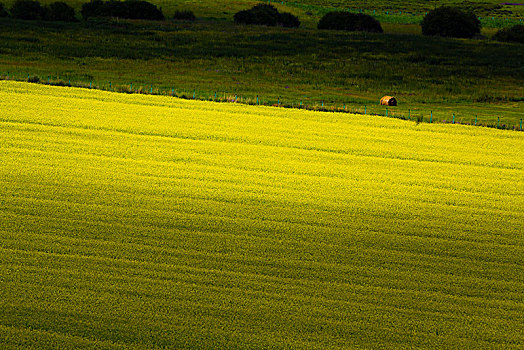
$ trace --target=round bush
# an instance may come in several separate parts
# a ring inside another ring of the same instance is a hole
[[[382,33],[383,30],[379,22],[371,16],[365,14],[357,13],[358,14],[342,11],[336,11],[325,14],[318,23],[318,29],[353,31],[364,31],[369,32]]]
[[[278,11],[274,6],[265,4],[259,4],[248,10],[244,10],[239,12],[234,15],[234,19],[235,23],[240,24],[246,24],[250,25],[252,24],[259,25],[276,26],[279,20],[280,15]]]
[[[234,16],[234,20],[236,24],[259,25],[291,27],[296,27],[300,26],[300,22],[297,17],[289,13],[279,13],[277,9],[274,6],[266,4],[259,4],[248,10],[244,10],[237,12]]]
[[[146,1],[134,0],[118,1],[112,0],[105,2],[101,0],[92,0],[88,3],[86,3],[82,6],[81,13],[82,17],[85,19],[92,17],[114,17],[130,19],[137,19],[160,20],[164,19],[164,16],[161,10],[154,5]]]
[[[499,30],[493,37],[494,40],[506,42],[515,42],[524,44],[524,25],[519,24]]]
[[[457,8],[445,6],[443,6],[429,12],[424,18],[421,24],[423,35],[436,35],[446,37],[470,38],[480,33],[481,24],[475,14],[464,12]]]
[[[45,18],[46,14],[46,10],[41,5],[38,1],[28,0],[17,0],[13,5],[10,11],[13,18],[28,20],[40,20]]]
[[[196,17],[192,11],[175,11],[174,16],[173,14],[173,19],[177,20],[194,21],[196,20]]]
[[[46,16],[46,20],[57,21],[63,21],[72,22],[76,20],[74,8],[63,2],[54,2],[48,6]]]
[[[124,2],[122,2],[114,0],[109,0],[111,1],[104,2],[101,8],[100,7],[101,14],[99,16],[104,17],[128,18],[129,15],[127,7]]]
[[[290,13],[285,12],[281,13],[280,12],[279,24],[287,28],[296,28],[300,26],[300,20],[295,16]]]
[[[122,3],[125,8],[124,12],[127,12],[127,17],[122,18],[137,19],[158,20],[162,20],[165,18],[161,10],[154,5],[146,1],[132,0],[128,0]]]
[[[83,19],[87,19],[91,17],[97,17],[101,16],[102,10],[104,3],[102,0],[91,0],[91,1],[82,5],[81,12]]]
[[[6,9],[5,8],[3,3],[0,3],[0,17],[8,17],[9,14],[8,13]]]

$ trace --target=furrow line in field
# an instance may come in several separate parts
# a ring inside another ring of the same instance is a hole
[[[131,181],[131,175],[126,178],[131,184],[144,183],[148,186],[140,188],[122,185],[118,188],[113,188],[113,182],[107,181],[106,188],[98,180],[96,190],[83,177],[78,184],[62,184],[53,180],[35,179],[41,183],[31,181],[35,188],[41,187],[50,190],[49,197],[63,196],[56,201],[67,199],[73,204],[76,200],[76,194],[67,190],[78,191],[87,189],[98,194],[91,199],[102,205],[109,197],[103,193],[111,193],[111,203],[116,197],[122,200],[121,204],[133,204],[124,199],[132,193],[135,203],[149,206],[155,204],[165,207],[169,205],[178,203],[182,200],[209,201],[232,205],[236,204],[248,208],[253,205],[259,206],[262,204],[271,205],[274,209],[278,207],[283,209],[292,204],[294,208],[306,208],[314,204],[316,214],[332,212],[337,209],[344,211],[347,206],[340,202],[322,201],[322,206],[317,206],[320,198],[308,199],[302,198],[307,194],[298,189],[276,188],[269,183],[260,185],[250,181],[250,186],[246,187],[243,183],[225,179],[205,178],[195,178],[188,174],[187,178],[177,177],[176,182],[172,181],[163,184],[163,188],[154,189],[153,182],[143,180],[156,177],[139,175],[133,177],[141,181]],[[426,207],[425,214],[427,218],[443,209],[450,212],[466,212],[478,215],[491,215],[517,218],[524,214],[518,210],[519,195],[510,195],[493,197],[488,195],[483,196],[481,192],[469,193],[465,191],[449,189],[433,189],[432,194],[423,193],[424,187],[420,185],[403,185],[397,184],[394,191],[389,184],[385,185],[368,181],[358,181],[360,188],[382,189],[381,196],[372,198],[374,207],[382,203],[382,208],[405,207],[404,203],[410,203],[410,207]],[[2,177],[0,183],[12,185],[6,187],[5,198],[18,198],[29,197],[34,191],[22,186],[19,179]],[[368,199],[370,195],[361,194],[358,202]],[[225,197],[225,182],[230,190],[229,196]],[[39,197],[43,200],[53,200],[53,198]],[[348,198],[353,198],[354,194],[348,192]],[[204,189],[205,193],[197,194]],[[445,195],[445,200],[439,199]],[[521,201],[524,206],[524,196]]]
[[[266,262],[261,258],[256,260],[248,258],[244,261],[240,260],[243,265],[251,260],[257,262],[253,267],[261,266],[263,272],[263,267],[268,264],[272,266],[281,266],[291,272],[295,269],[302,267],[311,274],[314,270],[305,267],[309,264],[319,269],[319,274],[314,274],[309,277],[291,277],[288,272],[287,277],[270,274],[270,269],[264,273],[257,273],[246,266],[241,267],[245,270],[237,271],[227,269],[227,261],[222,261],[227,255],[202,252],[196,252],[198,256],[203,257],[202,263],[215,256],[220,263],[215,267],[207,267],[189,266],[186,262],[180,265],[161,261],[161,256],[157,261],[147,260],[137,260],[139,254],[132,257],[117,257],[114,250],[105,256],[95,255],[72,254],[67,252],[51,252],[35,247],[31,250],[16,248],[1,247],[4,252],[23,252],[27,254],[58,258],[87,260],[93,262],[107,263],[116,262],[127,265],[146,266],[169,269],[177,268],[196,273],[204,273],[208,279],[211,274],[218,276],[225,275],[238,278],[247,277],[252,279],[268,281],[285,281],[291,284],[298,282],[315,285],[320,283],[320,291],[330,285],[337,285],[346,287],[358,285],[362,288],[371,288],[377,291],[391,290],[397,293],[410,292],[420,295],[427,292],[435,296],[445,296],[450,298],[468,300],[484,300],[491,303],[503,303],[512,300],[518,301],[518,292],[514,298],[507,299],[510,295],[501,293],[494,295],[495,299],[478,296],[461,295],[441,287],[442,281],[446,281],[446,275],[442,273],[424,273],[425,281],[433,281],[425,278],[426,274],[443,277],[441,281],[435,281],[433,286],[428,282],[421,283],[415,282],[410,286],[396,287],[388,283],[381,283],[374,277],[379,276],[387,280],[389,274],[391,281],[395,280],[395,275],[400,276],[402,281],[418,280],[409,270],[399,271],[393,268],[379,267],[370,267],[364,270],[355,269],[346,265],[332,263],[328,264],[308,261],[304,262],[298,260],[292,261],[284,259],[272,259]],[[522,290],[522,281],[513,283],[507,282],[509,290],[520,287]],[[467,277],[466,280],[476,285],[484,279]],[[330,279],[320,277],[328,270],[333,270],[328,275]],[[349,277],[358,278],[350,282],[345,279]],[[335,278],[335,276],[349,276],[344,278]],[[334,268],[341,270],[336,272]],[[188,252],[183,252],[182,256]]]
[[[233,258],[222,259],[218,265],[213,259],[227,258],[227,255],[211,254],[192,254],[195,252],[182,252],[181,258],[173,262],[141,260],[138,255],[130,262],[127,258],[114,256],[71,254],[45,251],[34,247],[30,249],[2,248],[5,252],[23,252],[27,255],[43,253],[52,255],[46,257],[53,260],[49,262],[51,269],[45,259],[21,260],[19,256],[12,263],[8,257],[4,268],[16,275],[22,273],[26,275],[32,271],[32,276],[46,276],[42,280],[52,277],[56,279],[64,278],[71,284],[90,284],[87,279],[83,280],[74,278],[75,273],[97,282],[100,275],[106,275],[108,281],[127,284],[131,280],[163,283],[169,281],[186,280],[190,282],[199,279],[203,285],[242,284],[245,288],[265,290],[271,289],[278,293],[285,289],[296,292],[300,290],[306,294],[321,290],[326,294],[333,291],[346,293],[351,290],[363,294],[371,294],[381,291],[391,290],[395,292],[419,297],[425,293],[438,293],[442,297],[457,303],[459,299],[468,302],[485,303],[496,309],[504,306],[511,309],[524,307],[519,298],[519,289],[523,290],[523,282],[497,281],[474,277],[461,277],[460,282],[449,279],[446,275],[432,271],[422,274],[412,274],[410,279],[420,281],[422,277],[431,282],[418,282],[409,284],[410,272],[400,271],[384,267],[365,267],[365,274],[363,267],[338,264],[312,263],[308,269],[303,262],[283,259],[279,260],[272,259],[266,263],[261,259],[234,260]],[[483,293],[463,294],[462,287],[472,285],[485,290]],[[126,273],[119,272],[123,266],[110,266],[107,261],[117,261],[126,265]],[[264,268],[267,264],[283,266],[280,272]],[[349,276],[340,278],[324,278],[321,273],[326,273],[331,276]],[[290,269],[297,269],[296,274],[285,272]],[[221,276],[228,276],[227,282],[221,282]],[[495,291],[484,292],[495,286],[499,289]],[[70,269],[77,266],[82,266],[82,270]],[[146,264],[148,271],[138,268],[139,263],[143,269]],[[233,283],[230,278],[236,278],[240,282]],[[306,293],[304,288],[308,288],[310,292]],[[194,260],[186,258],[190,255]],[[211,260],[211,264],[206,263]]]
[[[418,310],[415,306],[411,309],[400,308],[395,306],[383,305],[378,306],[372,302],[362,301],[357,302],[350,300],[328,300],[277,293],[269,293],[257,291],[244,293],[242,289],[237,287],[231,288],[210,287],[211,291],[217,292],[224,296],[223,301],[217,301],[212,293],[206,298],[202,298],[201,286],[197,284],[176,283],[172,286],[185,294],[180,296],[170,293],[169,297],[161,295],[138,291],[128,294],[121,290],[106,292],[102,292],[102,297],[107,297],[124,302],[128,300],[131,302],[137,298],[147,296],[150,303],[160,308],[167,307],[174,311],[187,314],[193,310],[199,315],[206,316],[234,314],[237,319],[264,320],[263,310],[268,307],[281,309],[286,320],[295,319],[296,325],[300,325],[306,318],[313,317],[320,324],[344,327],[358,326],[363,323],[366,328],[373,328],[380,324],[379,329],[391,329],[387,323],[380,322],[371,315],[359,319],[354,317],[355,310],[366,310],[373,313],[379,310],[383,312],[379,317],[383,320],[386,315],[394,319],[401,318],[409,319],[414,314],[425,316],[423,323],[432,328],[437,322],[444,327],[448,322],[475,323],[488,323],[502,330],[511,314],[501,315],[495,311],[494,315],[481,315],[464,313],[462,308],[455,309],[451,308],[444,312],[437,310]],[[46,289],[62,291],[67,300],[69,295],[82,298],[82,290],[68,287],[37,285],[38,290],[45,293]],[[147,318],[157,321],[172,321],[172,317],[154,314]],[[295,305],[317,305],[313,309],[303,310],[298,315]],[[498,341],[509,342],[502,334],[498,334]],[[462,338],[456,328],[450,336]],[[28,309],[24,305],[18,302],[17,309]],[[245,305],[246,297],[253,301],[249,305]],[[433,330],[421,328],[424,334]],[[31,283],[21,282],[28,287],[33,287]],[[79,313],[85,315],[85,311],[80,308]],[[91,297],[92,293],[88,292],[85,297]],[[53,311],[46,307],[47,312]],[[148,312],[141,309],[141,313]],[[191,291],[197,295],[192,296]]]
[[[314,180],[342,181],[348,183],[363,185],[381,183],[387,178],[386,174],[375,174],[370,178],[366,178],[364,173],[348,175],[349,170],[354,171],[356,166],[348,161],[347,165],[335,171],[321,173],[317,172],[313,173],[314,166],[319,168],[325,163],[319,160],[314,162],[299,162],[293,163],[293,171],[276,170],[275,164],[266,167],[226,166],[218,164],[195,159],[188,159],[183,161],[171,160],[160,161],[150,160],[134,160],[126,158],[117,158],[104,155],[92,155],[78,154],[73,156],[70,152],[43,151],[31,149],[15,149],[7,148],[12,158],[20,150],[19,156],[35,157],[39,155],[45,155],[50,158],[28,166],[25,171],[55,167],[56,162],[62,158],[67,159],[70,165],[62,165],[63,171],[83,160],[82,168],[70,171],[75,172],[92,170],[92,176],[112,166],[115,172],[112,176],[120,174],[127,176],[139,176],[162,179],[183,178],[209,179],[215,181],[219,179],[237,183],[236,176],[241,180],[265,181],[269,185],[272,179],[278,177],[288,180],[303,178]],[[485,183],[494,183],[483,191],[480,187],[481,179],[477,180],[479,187],[469,178],[478,172],[474,169],[468,166],[468,172],[462,176],[467,176],[469,185],[461,184],[459,188],[454,187],[457,177],[450,174],[443,174],[439,168],[432,172],[431,169],[424,168],[419,177],[413,179],[403,175],[401,166],[399,174],[388,180],[388,185],[414,186],[422,188],[426,187],[437,190],[439,189],[487,196],[494,195],[509,196],[508,189],[511,189],[512,195],[523,196],[524,194],[516,185],[519,181],[519,177],[524,175],[517,171],[510,171],[505,174],[498,172],[493,174],[497,178],[483,178]],[[225,177],[225,171],[231,171],[233,178]],[[129,172],[129,166],[134,166],[134,173]],[[148,171],[146,169],[153,166],[159,167]],[[300,169],[312,168],[311,172]],[[393,175],[398,171],[392,169]],[[279,186],[273,181],[274,186]],[[186,168],[190,167],[192,171]]]
[[[189,197],[191,201],[175,202],[177,206],[170,206],[167,202],[163,202],[161,206],[156,208],[148,207],[146,210],[143,206],[137,207],[130,203],[126,204],[117,202],[112,196],[112,201],[99,203],[87,203],[74,199],[43,199],[12,194],[3,198],[1,210],[22,214],[34,211],[37,204],[48,206],[48,216],[55,212],[55,217],[66,215],[72,216],[87,215],[96,216],[100,221],[131,220],[139,220],[146,224],[156,225],[162,223],[172,227],[176,223],[183,224],[184,216],[223,220],[237,220],[267,224],[274,223],[276,229],[282,225],[290,225],[303,231],[309,228],[324,229],[342,229],[346,231],[353,228],[375,231],[390,221],[389,230],[393,234],[396,229],[394,223],[400,225],[404,222],[408,223],[417,218],[423,220],[416,225],[423,227],[430,227],[438,224],[440,217],[448,217],[448,220],[456,221],[467,230],[473,230],[481,232],[482,226],[476,227],[483,221],[481,213],[499,213],[499,210],[478,209],[473,213],[478,217],[472,222],[471,212],[461,213],[456,211],[451,218],[445,215],[427,217],[432,212],[431,208],[435,209],[437,213],[443,209],[442,205],[428,203],[426,211],[419,205],[410,207],[417,208],[416,213],[403,214],[392,211],[383,211],[385,206],[381,206],[382,212],[375,212],[370,208],[360,211],[351,211],[343,210],[345,219],[333,217],[329,221],[324,217],[317,217],[321,210],[308,213],[293,208],[288,212],[302,216],[294,219],[277,211],[264,213],[256,206],[250,211],[246,204],[239,206],[233,205],[228,211],[226,207],[215,210],[211,207],[195,205],[200,202],[205,203],[221,203],[221,199],[208,198],[200,199]],[[481,242],[487,238],[467,236],[455,237],[455,241]],[[519,246],[518,242],[522,237],[517,235],[515,244],[505,244],[499,243],[500,246],[512,247]],[[505,218],[506,225],[509,219],[513,218],[517,226],[517,216],[498,215]],[[372,216],[365,221],[358,218],[364,214]],[[179,215],[178,219],[167,221],[169,216],[173,219],[173,214]],[[95,212],[96,208],[105,210]],[[387,230],[386,225],[380,230]],[[107,216],[111,212],[111,217]]]
[[[453,160],[447,159],[418,158],[411,153],[411,157],[403,156],[397,154],[393,155],[387,154],[378,155],[367,152],[361,149],[353,149],[349,150],[311,146],[299,146],[291,143],[285,144],[281,142],[277,143],[265,141],[261,139],[255,140],[251,140],[241,137],[230,137],[207,134],[209,135],[196,136],[195,134],[183,133],[157,133],[150,131],[137,131],[129,129],[100,127],[101,126],[77,125],[65,125],[42,122],[5,119],[0,118],[0,122],[7,123],[32,124],[55,127],[94,130],[108,132],[113,132],[136,135],[199,141],[211,141],[219,143],[233,143],[242,145],[246,144],[251,145],[312,151],[323,153],[328,153],[351,155],[373,159],[393,159],[403,161],[411,161],[423,163],[434,163],[486,167],[500,169],[515,169],[522,170],[523,168],[517,164],[502,164],[494,162],[480,165],[470,161],[462,160],[458,158]]]
[[[469,257],[468,252],[480,253],[484,260],[491,262],[516,260],[521,249],[520,238],[508,240],[504,244],[495,240],[480,240],[469,237],[469,233],[463,237],[455,237],[451,238],[441,234],[425,235],[410,234],[391,227],[386,221],[372,225],[359,222],[349,222],[343,231],[325,226],[317,226],[315,230],[310,230],[312,226],[305,223],[287,223],[271,219],[261,220],[238,217],[220,216],[203,213],[187,213],[170,212],[170,220],[153,216],[137,219],[135,211],[129,212],[126,217],[115,220],[114,211],[110,214],[98,215],[91,214],[89,219],[85,219],[85,215],[76,215],[71,218],[71,214],[59,213],[51,216],[49,212],[44,216],[32,213],[25,210],[15,209],[7,210],[3,209],[3,215],[10,215],[14,213],[16,217],[30,217],[61,222],[63,218],[67,217],[64,228],[69,227],[68,223],[104,223],[108,225],[118,224],[122,227],[134,227],[143,230],[161,229],[176,230],[181,229],[211,232],[234,232],[234,227],[246,233],[252,237],[264,237],[270,235],[277,241],[287,241],[291,236],[301,241],[314,242],[317,235],[325,235],[323,241],[328,240],[334,242],[367,242],[362,238],[365,233],[375,238],[386,239],[398,249],[402,241],[411,241],[417,248],[433,253],[439,250],[434,247],[449,246],[444,256],[454,256]],[[492,250],[512,252],[512,255],[503,258],[500,254],[486,254],[487,250]],[[424,249],[419,241],[428,240],[434,244]],[[355,235],[348,235],[351,231],[356,231]],[[466,251],[460,252],[458,247],[462,247]],[[108,219],[108,215],[112,217],[112,221]],[[12,225],[4,225],[5,229]],[[508,259],[512,256],[516,259]]]
[[[54,330],[45,329],[41,328],[37,329],[20,325],[6,325],[0,324],[0,337],[6,346],[12,345],[14,349],[20,349],[20,347],[26,347],[31,348],[36,336],[42,336],[46,338],[45,344],[57,346],[62,340],[64,348],[73,348],[77,346],[91,346],[100,349],[147,349],[144,347],[129,343],[120,343],[109,340],[102,340],[90,337],[83,337],[79,335],[73,335],[65,330],[61,332]]]
[[[143,326],[148,333],[148,342],[144,345],[148,349],[155,345],[156,335],[163,334],[169,329],[169,345],[177,344],[181,346],[199,347],[205,344],[206,333],[202,330],[211,330],[226,337],[223,347],[235,347],[247,340],[256,342],[263,347],[288,349],[289,348],[320,349],[330,348],[337,349],[346,349],[350,343],[352,348],[360,349],[359,345],[351,343],[351,336],[360,331],[365,327],[367,332],[373,330],[392,335],[381,339],[370,339],[371,343],[380,346],[397,346],[406,342],[405,338],[409,340],[416,336],[424,338],[437,336],[430,330],[407,330],[395,331],[393,326],[367,319],[363,326],[358,321],[346,320],[320,320],[313,323],[320,329],[328,327],[333,330],[333,334],[325,333],[321,335],[312,334],[304,335],[301,331],[301,327],[306,327],[304,317],[285,314],[276,320],[270,320],[277,323],[270,326],[266,324],[259,325],[266,333],[254,334],[248,325],[248,318],[252,322],[263,322],[259,311],[245,311],[233,314],[235,325],[233,333],[231,327],[224,323],[224,314],[235,312],[229,308],[217,308],[216,306],[198,305],[198,308],[189,308],[190,305],[182,304],[187,308],[179,311],[185,318],[171,318],[144,322]],[[45,310],[41,308],[33,308],[20,306],[20,312],[25,312],[29,314],[42,313],[52,314],[57,319],[66,318],[70,320],[79,319],[83,325],[91,327],[99,331],[97,324],[104,321],[114,324],[127,324],[128,319],[111,317],[95,317],[83,312],[78,313]],[[490,345],[509,342],[499,339],[476,339],[474,343],[465,335],[459,335],[448,331],[444,337],[449,341],[464,341],[468,343]],[[132,329],[119,330],[117,337],[125,339],[118,341],[110,339],[101,341],[106,341],[127,346],[142,346],[136,340]],[[296,336],[283,338],[281,331],[284,326],[294,321],[297,328],[290,331]],[[162,339],[158,345],[162,349],[167,346],[166,340]],[[188,311],[202,310],[191,315],[186,312]],[[182,337],[198,338],[192,342]],[[104,334],[106,338],[115,338],[111,335]],[[196,316],[205,316],[206,321]],[[124,343],[126,336],[130,343]]]
[[[104,283],[98,283],[96,289],[114,296],[116,301],[124,296],[131,298],[147,298],[156,304],[179,304],[185,301],[189,304],[205,305],[210,308],[220,308],[223,302],[215,299],[214,294],[227,295],[228,299],[237,298],[241,302],[248,294],[256,305],[257,300],[272,304],[279,302],[284,307],[288,305],[298,305],[294,302],[317,305],[317,309],[308,311],[314,313],[316,317],[346,317],[345,312],[336,312],[349,306],[359,308],[379,309],[393,313],[399,312],[409,318],[412,313],[428,316],[437,316],[450,319],[474,319],[481,320],[487,317],[502,325],[506,323],[508,318],[517,319],[522,318],[523,305],[505,300],[495,301],[469,297],[465,298],[432,291],[413,291],[345,283],[337,286],[344,290],[344,294],[332,295],[331,288],[333,283],[323,285],[311,285],[309,290],[302,289],[299,295],[294,287],[287,290],[289,283],[283,284],[278,280],[273,291],[269,290],[271,285],[256,284],[257,289],[252,289],[254,284],[245,285],[246,281],[242,279],[232,286],[228,285],[217,285],[215,280],[203,280],[196,275],[185,272],[171,276],[169,280],[158,281],[134,276],[129,279],[114,280],[114,275],[108,274]],[[84,291],[91,295],[94,288],[85,281],[78,283],[71,279],[66,279],[63,286],[43,281],[36,282],[30,273],[27,280],[16,280],[18,284],[42,290],[46,288],[62,290],[64,297]],[[413,299],[412,305],[400,305],[394,296],[404,295]],[[381,295],[381,302],[377,304],[376,295]],[[319,293],[317,288],[325,288],[325,293]],[[60,274],[71,274],[62,270],[56,270]],[[456,304],[460,300],[468,303],[464,305]],[[41,270],[34,270],[34,274],[41,274]],[[5,281],[7,287],[15,284]],[[133,280],[140,285],[128,284]],[[45,273],[54,272],[47,269]],[[23,303],[23,297],[18,301]]]
[[[115,156],[78,154],[73,156],[70,151],[66,152],[36,150],[31,147],[25,148],[3,148],[12,158],[18,151],[20,155],[35,157],[41,154],[51,159],[45,161],[39,160],[40,167],[47,163],[51,166],[62,158],[70,163],[82,160],[84,171],[89,169],[103,171],[110,164],[116,172],[130,176],[128,169],[132,165],[140,170],[141,175],[157,178],[173,178],[173,175],[160,173],[177,171],[176,175],[182,178],[187,177],[179,173],[184,172],[189,174],[187,169],[181,168],[189,166],[207,174],[212,169],[219,176],[224,177],[224,171],[238,172],[237,176],[245,177],[246,174],[259,175],[259,179],[252,177],[257,181],[280,176],[291,180],[300,176],[318,180],[322,179],[354,182],[358,180],[360,184],[369,184],[382,182],[387,178],[390,185],[405,185],[427,187],[437,189],[446,189],[468,193],[478,193],[502,195],[508,195],[508,188],[511,187],[512,194],[519,196],[523,194],[516,185],[524,175],[518,170],[508,170],[503,173],[499,171],[494,173],[492,178],[483,178],[484,183],[494,183],[483,189],[471,182],[471,178],[480,171],[475,167],[467,166],[468,186],[461,184],[461,188],[455,188],[456,178],[453,174],[446,174],[443,169],[438,168],[433,171],[426,168],[415,178],[403,175],[403,169],[409,169],[413,173],[413,167],[418,164],[397,168],[399,164],[390,170],[396,173],[400,171],[397,176],[391,177],[392,173],[376,174],[368,180],[363,173],[356,176],[355,174],[348,178],[348,166],[356,161],[361,162],[364,158],[356,157],[347,160],[347,165],[341,165],[334,171],[313,172],[313,166],[321,169],[324,162],[319,159],[313,161],[289,163],[289,161],[282,163],[289,167],[293,164],[292,169],[277,169],[276,164],[267,163],[262,167],[246,166],[247,160],[237,165],[232,164],[228,168],[220,163],[226,162],[230,164],[233,159],[229,157],[217,162],[217,156],[209,155],[206,161],[202,158],[179,160],[137,160],[126,158],[115,158]],[[144,172],[146,168],[154,165],[161,167],[152,171]],[[192,176],[205,178],[193,170]],[[352,164],[352,171],[356,170],[356,166]],[[105,161],[109,164],[97,164]],[[389,168],[395,164],[389,164]],[[359,163],[359,167],[364,164]]]
[[[153,246],[157,243],[161,247],[166,237],[172,237],[176,234],[184,238],[183,242],[190,239],[194,239],[198,241],[227,240],[238,245],[243,242],[258,246],[269,246],[289,247],[293,249],[300,247],[317,251],[338,251],[342,254],[357,249],[359,253],[368,252],[375,252],[378,258],[385,248],[389,253],[412,257],[413,260],[432,259],[438,265],[445,263],[452,263],[462,266],[468,266],[473,260],[469,257],[465,257],[437,254],[432,251],[411,250],[408,243],[421,238],[402,236],[398,237],[409,241],[400,245],[393,245],[387,242],[396,235],[388,232],[370,232],[373,238],[369,238],[368,233],[362,233],[348,241],[337,243],[324,240],[310,241],[295,239],[291,236],[281,239],[270,236],[256,236],[243,233],[228,233],[224,231],[218,231],[189,228],[166,229],[158,227],[146,230],[143,226],[130,223],[121,224],[113,223],[102,223],[96,220],[80,219],[75,219],[60,217],[53,218],[51,223],[55,223],[56,227],[51,226],[40,233],[29,234],[24,228],[23,220],[30,219],[32,224],[38,224],[35,219],[44,220],[49,227],[48,217],[42,215],[30,214],[3,213],[22,224],[11,227],[4,225],[5,234],[7,239],[8,231],[12,235],[23,235],[17,238],[19,243],[25,238],[32,240],[45,238],[52,240],[61,237],[68,239],[78,238],[86,242],[91,241],[95,242],[99,240],[111,242],[121,242],[124,237],[126,243]],[[75,224],[79,227],[94,228],[106,227],[107,233],[99,232],[95,233],[98,238],[86,238],[67,230],[67,224]],[[503,268],[513,270],[520,262],[492,261],[489,265],[493,268]],[[508,245],[491,244],[483,246],[487,249],[502,249],[512,247]],[[432,244],[443,242],[456,243],[448,240],[422,238]],[[127,232],[126,236],[115,236],[108,234],[111,232]],[[494,271],[492,275],[506,280],[512,277],[507,275],[496,275]],[[488,273],[485,265],[477,272]],[[476,271],[475,266],[470,266],[467,270]],[[137,233],[139,237],[133,237],[133,232]],[[210,249],[207,245],[201,247]],[[372,240],[372,244],[365,240]],[[492,276],[491,280],[498,280]],[[181,244],[179,240],[177,244]]]

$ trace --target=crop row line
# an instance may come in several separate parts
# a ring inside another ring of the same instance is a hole
[[[171,283],[192,286],[196,285],[211,291],[221,290],[238,291],[242,293],[247,293],[245,289],[222,283],[217,283],[214,277],[227,276],[231,279],[239,279],[244,281],[244,285],[253,287],[252,283],[256,283],[257,290],[253,289],[248,292],[270,296],[282,300],[282,294],[264,291],[265,287],[275,287],[282,291],[293,291],[295,286],[317,289],[329,288],[333,290],[343,290],[363,298],[356,303],[377,307],[379,303],[364,301],[369,296],[375,294],[407,294],[414,297],[427,296],[446,302],[459,301],[469,304],[481,304],[488,308],[517,314],[522,307],[518,300],[508,299],[502,295],[484,296],[463,295],[447,291],[439,291],[428,289],[422,289],[416,284],[408,286],[396,286],[384,285],[382,281],[376,279],[372,276],[381,276],[388,280],[387,271],[393,275],[399,272],[389,268],[375,268],[369,281],[363,280],[359,281],[355,280],[350,281],[334,279],[320,279],[316,276],[275,276],[268,274],[223,268],[226,266],[206,267],[190,265],[189,262],[181,263],[164,262],[99,255],[76,253],[43,251],[35,247],[25,249],[6,247],[0,247],[0,252],[29,257],[38,255],[33,264],[27,265],[28,261],[14,261],[8,265],[30,270],[44,270],[48,273],[54,270],[58,273],[63,270],[62,266],[69,267],[66,263],[78,266],[74,261],[83,261],[82,265],[85,269],[96,267],[95,275],[91,275],[98,280],[102,274],[110,278],[115,276],[113,270],[120,271],[120,267],[114,268],[114,264],[121,264],[126,267],[127,272],[117,277],[128,281],[139,280],[148,280],[155,283]],[[289,298],[312,298],[337,303],[348,303],[349,301],[332,296],[310,295],[306,293],[285,296]],[[42,266],[46,259],[52,259],[56,262],[52,268]],[[392,307],[399,310],[411,310],[410,306],[402,307],[391,305],[381,305],[387,307]],[[448,273],[431,273],[432,277],[441,276],[445,278]],[[352,266],[340,266],[351,269],[339,271],[339,273],[350,273]],[[487,280],[469,277],[471,282]],[[410,272],[403,272],[404,277],[409,278]],[[59,264],[56,259],[63,260]],[[85,273],[81,273],[84,278],[85,283]],[[210,285],[209,280],[215,282]],[[68,276],[73,277],[71,272]]]
[[[240,219],[234,215],[217,214],[178,209],[177,213],[171,213],[171,219],[178,218],[178,225],[174,225],[172,219],[170,225],[166,225],[167,222],[135,220],[131,223],[126,219],[139,212],[148,216],[154,213],[154,217],[158,219],[162,218],[161,214],[165,214],[165,210],[159,209],[133,209],[121,207],[119,211],[113,210],[113,216],[118,216],[120,220],[114,217],[112,221],[102,216],[97,216],[97,224],[103,224],[118,223],[126,226],[147,227],[162,229],[167,229],[193,227],[182,224],[189,218],[196,220],[207,220],[216,222],[217,227],[240,221],[248,227],[259,225],[266,227],[273,227],[277,230],[281,227],[299,229],[313,228],[327,232],[333,232],[338,227],[324,223],[319,225],[314,222],[290,222],[278,220],[270,217],[260,220],[253,218],[244,218]],[[16,206],[6,207],[0,211],[20,215],[35,215],[35,202],[44,207],[62,209],[58,211],[48,211],[46,216],[51,216],[55,219],[59,219],[66,208],[72,211],[81,209],[85,211],[90,208],[92,213],[109,210],[114,207],[106,203],[83,203],[56,199],[30,198],[24,196],[10,197],[10,202]],[[493,246],[492,242],[473,240],[467,237],[453,238],[432,237],[435,242],[455,244],[459,242],[480,247]],[[366,231],[389,237],[403,237],[406,235],[399,234],[392,230],[379,227],[366,227]],[[349,230],[362,227],[360,223],[351,221],[347,223],[345,229]],[[519,248],[516,244],[498,242],[496,246],[500,248]],[[213,232],[213,227],[199,229],[203,232]],[[439,205],[422,201],[421,203],[431,207]],[[68,215],[69,219],[78,220],[79,216]],[[420,238],[428,239],[428,237],[415,235]]]

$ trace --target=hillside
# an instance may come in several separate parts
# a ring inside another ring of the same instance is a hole
[[[398,107],[390,109],[389,113],[410,117],[436,121],[452,121],[454,115],[457,122],[473,124],[478,118],[478,124],[519,128],[524,112],[524,52],[520,44],[500,43],[487,40],[473,40],[429,38],[420,35],[391,33],[387,34],[343,33],[308,29],[293,29],[237,26],[230,22],[200,21],[193,23],[125,21],[91,21],[71,24],[7,20],[0,20],[0,79],[28,80],[35,77],[42,82],[90,86],[108,90],[152,92],[205,99],[224,99],[237,97],[243,101],[256,101],[256,95],[265,104],[303,105],[315,108],[346,108],[352,111],[385,114],[385,109],[377,104],[383,95],[395,95],[400,103]]]
[[[344,110],[357,113],[378,114],[423,121],[452,122],[521,130],[524,111],[524,51],[521,44],[496,42],[490,39],[499,28],[521,23],[524,17],[524,6],[502,5],[493,0],[463,2],[454,0],[424,1],[378,1],[372,2],[352,1],[350,6],[344,1],[312,0],[297,2],[270,2],[282,11],[288,11],[298,16],[302,24],[299,29],[273,28],[262,26],[238,26],[233,23],[233,14],[258,2],[245,0],[224,1],[172,1],[152,0],[166,15],[166,21],[155,22],[114,19],[94,19],[72,23],[26,21],[0,18],[0,79],[32,81],[62,85],[89,86],[104,90],[146,92],[208,100],[237,100],[249,103],[273,104],[313,109]],[[452,5],[476,12],[482,21],[481,35],[474,39],[449,39],[422,36],[419,24],[426,12],[439,5]],[[363,12],[373,16],[382,23],[385,34],[349,33],[316,30],[316,25],[323,14],[336,9]],[[191,10],[198,16],[195,22],[176,21],[171,18],[176,10]],[[400,106],[387,110],[377,104],[383,95],[394,95]],[[86,1],[75,0],[68,3],[74,6],[80,19],[79,9]]]
[[[524,263],[524,188],[523,133],[455,125],[420,124],[388,118],[185,100],[163,96],[148,96],[0,81],[0,238],[0,347],[141,349],[170,348],[383,348],[387,347],[442,348],[524,347],[524,278],[521,267]]]

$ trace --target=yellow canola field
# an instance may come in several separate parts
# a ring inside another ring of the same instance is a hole
[[[290,347],[294,348],[395,347],[438,348],[461,347],[522,346],[524,314],[524,133],[456,125],[422,124],[380,117],[185,100],[163,96],[133,95],[0,81],[0,347],[70,345],[112,348]]]

